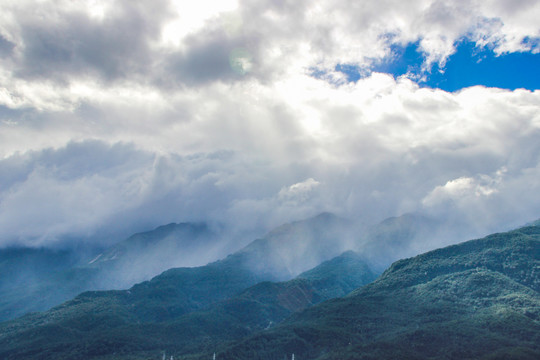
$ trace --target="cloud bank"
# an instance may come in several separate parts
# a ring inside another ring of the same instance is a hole
[[[475,86],[452,93],[420,87],[411,78],[374,73],[353,83],[335,68],[344,63],[369,69],[392,54],[391,47],[419,41],[426,71],[433,62],[443,66],[463,37],[499,53],[522,51],[538,52],[540,3],[533,1],[479,1],[351,2],[246,1],[200,2],[200,7],[184,1],[105,1],[57,2],[4,1],[0,20],[0,246],[19,244],[35,246],[61,243],[65,238],[112,242],[128,234],[173,221],[208,221],[224,224],[235,231],[260,233],[284,222],[329,211],[369,223],[406,212],[417,211],[442,216],[462,214],[484,232],[518,225],[540,216],[540,91],[512,90]]]

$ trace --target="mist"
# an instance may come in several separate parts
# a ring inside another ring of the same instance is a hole
[[[0,161],[2,180],[0,212],[0,237],[2,246],[65,248],[85,245],[106,248],[137,232],[150,230],[166,223],[203,222],[221,231],[224,252],[233,251],[280,225],[328,212],[368,226],[390,217],[410,213],[419,213],[452,223],[457,221],[471,232],[462,234],[465,238],[508,229],[536,219],[540,211],[536,196],[538,167],[529,167],[537,161],[537,145],[522,140],[528,153],[527,168],[501,166],[504,156],[494,159],[482,155],[476,159],[470,155],[418,153],[416,162],[408,162],[399,154],[383,156],[373,163],[359,157],[357,165],[299,161],[294,164],[260,163],[234,151],[185,156],[158,154],[138,149],[132,144],[109,145],[100,141],[73,142],[65,147],[14,155]],[[491,174],[488,167],[500,168]],[[433,239],[433,247],[443,243]],[[473,171],[482,168],[480,174]]]
[[[0,252],[19,251],[65,252],[74,255],[63,263],[86,279],[65,293],[87,288],[125,288],[156,275],[170,267],[202,266],[250,248],[252,241],[268,245],[274,254],[257,265],[277,278],[288,278],[350,248],[361,253],[378,272],[397,259],[487,234],[514,228],[540,217],[540,91],[533,89],[487,87],[479,84],[450,92],[425,86],[434,70],[444,79],[445,65],[465,44],[496,59],[511,54],[538,55],[538,3],[530,2],[517,7],[498,1],[444,3],[433,0],[411,4],[390,0],[356,6],[347,1],[287,2],[210,1],[197,4],[165,0],[152,3],[141,1],[4,1],[0,37]],[[147,243],[132,235],[152,231],[168,224],[203,227],[192,233],[157,236]],[[323,230],[325,220],[311,230],[293,230],[302,221],[324,213],[333,214],[341,220]],[[34,269],[20,265],[20,275],[10,274],[14,283],[38,284]],[[396,50],[413,46],[417,55],[412,63]],[[415,71],[376,72],[397,63]],[[293,227],[279,236],[280,226]],[[53,276],[69,276],[57,268]],[[103,270],[109,274],[96,281]]]
[[[0,209],[0,249],[11,246],[68,248],[82,244],[106,248],[133,234],[170,223],[203,222],[225,230],[229,252],[281,225],[327,212],[368,225],[408,213],[420,213],[442,219],[459,219],[473,230],[471,235],[514,227],[539,217],[540,129],[540,92],[518,88],[513,90],[478,85],[451,92],[423,86],[421,78],[443,69],[462,41],[499,56],[509,53],[537,53],[537,3],[513,9],[500,2],[445,4],[435,1],[406,6],[393,0],[357,7],[345,2],[287,3],[227,1],[197,5],[165,0],[153,5],[129,1],[72,3],[8,1],[4,4],[5,21],[0,31]],[[419,61],[417,75],[380,73],[371,70],[398,57],[394,49],[416,43]],[[341,69],[356,69],[360,75],[354,82]]]

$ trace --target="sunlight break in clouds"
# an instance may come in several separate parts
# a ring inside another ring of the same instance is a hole
[[[518,7],[511,1],[392,1],[366,2],[334,1],[205,1],[103,1],[4,1],[0,24],[0,245],[18,244],[45,245],[62,241],[67,235],[80,241],[97,237],[111,242],[131,233],[175,221],[207,221],[258,234],[284,222],[329,211],[369,223],[407,212],[460,214],[481,224],[479,232],[511,227],[540,216],[538,181],[540,162],[540,92],[475,86],[452,92],[420,87],[413,77],[373,72],[353,83],[336,67],[342,64],[369,70],[392,55],[392,48],[418,42],[424,72],[436,63],[441,69],[463,39],[499,54],[511,52],[538,52],[540,3],[523,0]]]
[[[236,0],[204,0],[195,2],[182,0],[173,0],[170,5],[174,10],[174,15],[173,19],[164,25],[162,30],[161,39],[164,47],[178,47],[182,46],[182,42],[187,35],[201,30],[208,21],[215,21],[221,15],[222,17],[224,13],[231,12],[237,8],[238,4]]]

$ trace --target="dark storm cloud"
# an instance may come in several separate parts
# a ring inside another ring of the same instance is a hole
[[[50,17],[20,14],[21,38],[21,49],[20,60],[13,68],[17,77],[29,80],[36,79],[53,80],[59,82],[68,82],[81,77],[93,78],[108,82],[127,79],[134,81],[149,82],[159,87],[163,86],[168,90],[171,86],[182,85],[191,86],[216,81],[231,81],[245,78],[246,73],[240,74],[231,67],[231,58],[239,49],[249,54],[251,63],[256,61],[258,41],[243,34],[227,34],[221,22],[209,23],[209,27],[198,30],[184,39],[181,48],[174,51],[164,50],[158,46],[161,38],[163,27],[172,17],[173,12],[169,3],[164,0],[159,2],[131,1],[121,1],[106,10],[103,18],[97,18],[82,10],[63,11],[54,11],[54,4],[44,4],[44,14],[50,9]],[[8,52],[14,45],[0,38],[0,51]]]
[[[6,39],[1,35],[0,36],[0,57],[5,57],[11,55],[12,52],[15,46],[15,44],[11,42]]]
[[[165,60],[164,70],[162,83],[167,84],[171,80],[176,84],[181,84],[190,86],[197,85],[203,85],[217,80],[226,82],[237,80],[242,80],[251,75],[249,71],[239,72],[235,70],[232,63],[236,53],[241,52],[248,58],[244,59],[252,64],[256,61],[257,55],[256,40],[243,37],[232,38],[222,31],[213,30],[211,31],[202,31],[188,37],[184,42],[186,50],[169,55]]]
[[[158,41],[161,34],[161,26],[169,16],[168,1],[147,2],[143,1],[122,1],[117,3],[105,14],[103,19],[97,19],[82,11],[77,11],[55,14],[61,18],[54,18],[55,12],[51,10],[51,18],[19,14],[22,31],[22,39],[24,46],[22,53],[22,60],[17,69],[18,75],[27,78],[50,78],[66,80],[73,76],[98,76],[103,80],[112,80],[142,74],[149,73],[152,63],[152,54],[151,45],[153,41]]]

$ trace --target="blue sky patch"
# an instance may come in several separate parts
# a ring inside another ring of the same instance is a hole
[[[391,49],[391,56],[373,65],[371,71],[391,74],[396,77],[409,73],[417,76],[426,75],[425,81],[419,81],[419,85],[425,87],[438,88],[448,91],[455,91],[467,87],[477,85],[510,89],[524,88],[530,90],[540,89],[540,54],[535,54],[531,52],[520,52],[505,54],[498,56],[489,48],[478,48],[474,42],[468,41],[461,41],[458,45],[455,53],[449,57],[444,69],[440,69],[436,63],[429,73],[423,74],[421,68],[425,58],[419,48],[419,42],[410,43],[406,46],[393,45]],[[334,70],[345,73],[349,81],[356,81],[365,76],[365,71],[356,66],[340,64]],[[527,43],[537,44],[539,39],[526,39]],[[535,45],[533,49],[539,47]]]

